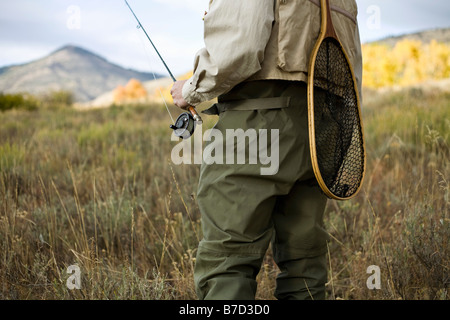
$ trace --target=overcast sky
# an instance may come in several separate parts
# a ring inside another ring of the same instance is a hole
[[[67,44],[74,44],[94,52],[119,65],[143,71],[153,70],[162,74],[166,74],[163,66],[157,59],[142,31],[136,28],[137,24],[123,0],[16,0],[12,1],[0,0],[0,66],[23,63],[40,58]],[[192,70],[193,56],[203,45],[203,15],[209,4],[209,0],[129,0],[130,4],[175,75]],[[359,22],[362,41],[366,42],[392,35],[398,35],[433,28],[450,27],[450,0],[357,0],[359,8]]]

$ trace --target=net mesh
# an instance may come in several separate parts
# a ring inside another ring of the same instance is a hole
[[[319,49],[315,63],[314,72],[314,116],[315,138],[317,161],[322,178],[328,189],[332,194],[340,198],[349,198],[357,192],[362,181],[364,172],[364,148],[362,128],[359,113],[359,107],[357,101],[357,96],[350,67],[338,41],[332,38],[326,38],[322,43]]]

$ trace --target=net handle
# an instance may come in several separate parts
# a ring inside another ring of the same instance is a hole
[[[326,23],[325,36],[325,38],[330,37],[334,38],[338,40],[339,40],[332,21],[331,9],[330,5],[329,0],[321,0],[322,20],[322,21]]]

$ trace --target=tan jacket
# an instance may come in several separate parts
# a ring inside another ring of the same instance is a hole
[[[193,75],[183,87],[183,96],[186,101],[194,106],[224,94],[243,81],[260,80],[278,80],[307,81],[307,73],[310,56],[320,32],[321,19],[320,0],[213,0],[210,5],[210,10],[205,18],[204,33],[205,47],[196,54]],[[357,21],[357,6],[355,0],[330,0],[334,24],[337,33],[352,63],[360,90],[362,79],[362,63],[361,46]]]

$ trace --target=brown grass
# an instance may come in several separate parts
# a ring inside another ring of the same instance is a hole
[[[117,106],[109,109],[81,112],[66,108],[40,109],[33,111],[9,111],[0,114],[0,299],[196,299],[193,278],[196,248],[201,237],[200,216],[195,197],[199,167],[194,165],[174,166],[170,161],[170,153],[174,143],[170,143],[167,113],[158,106]],[[331,237],[329,245],[329,280],[327,288],[328,299],[449,299],[449,171],[450,95],[443,93],[425,93],[419,90],[407,90],[396,93],[380,95],[375,92],[366,92],[364,115],[368,150],[368,171],[363,189],[356,199],[345,202],[329,202],[325,221]],[[258,277],[258,299],[272,299],[277,269],[269,251]],[[67,267],[77,263],[82,273],[82,290],[67,290]],[[368,290],[366,268],[377,264],[381,270],[381,290]],[[209,127],[216,119],[209,119]]]

